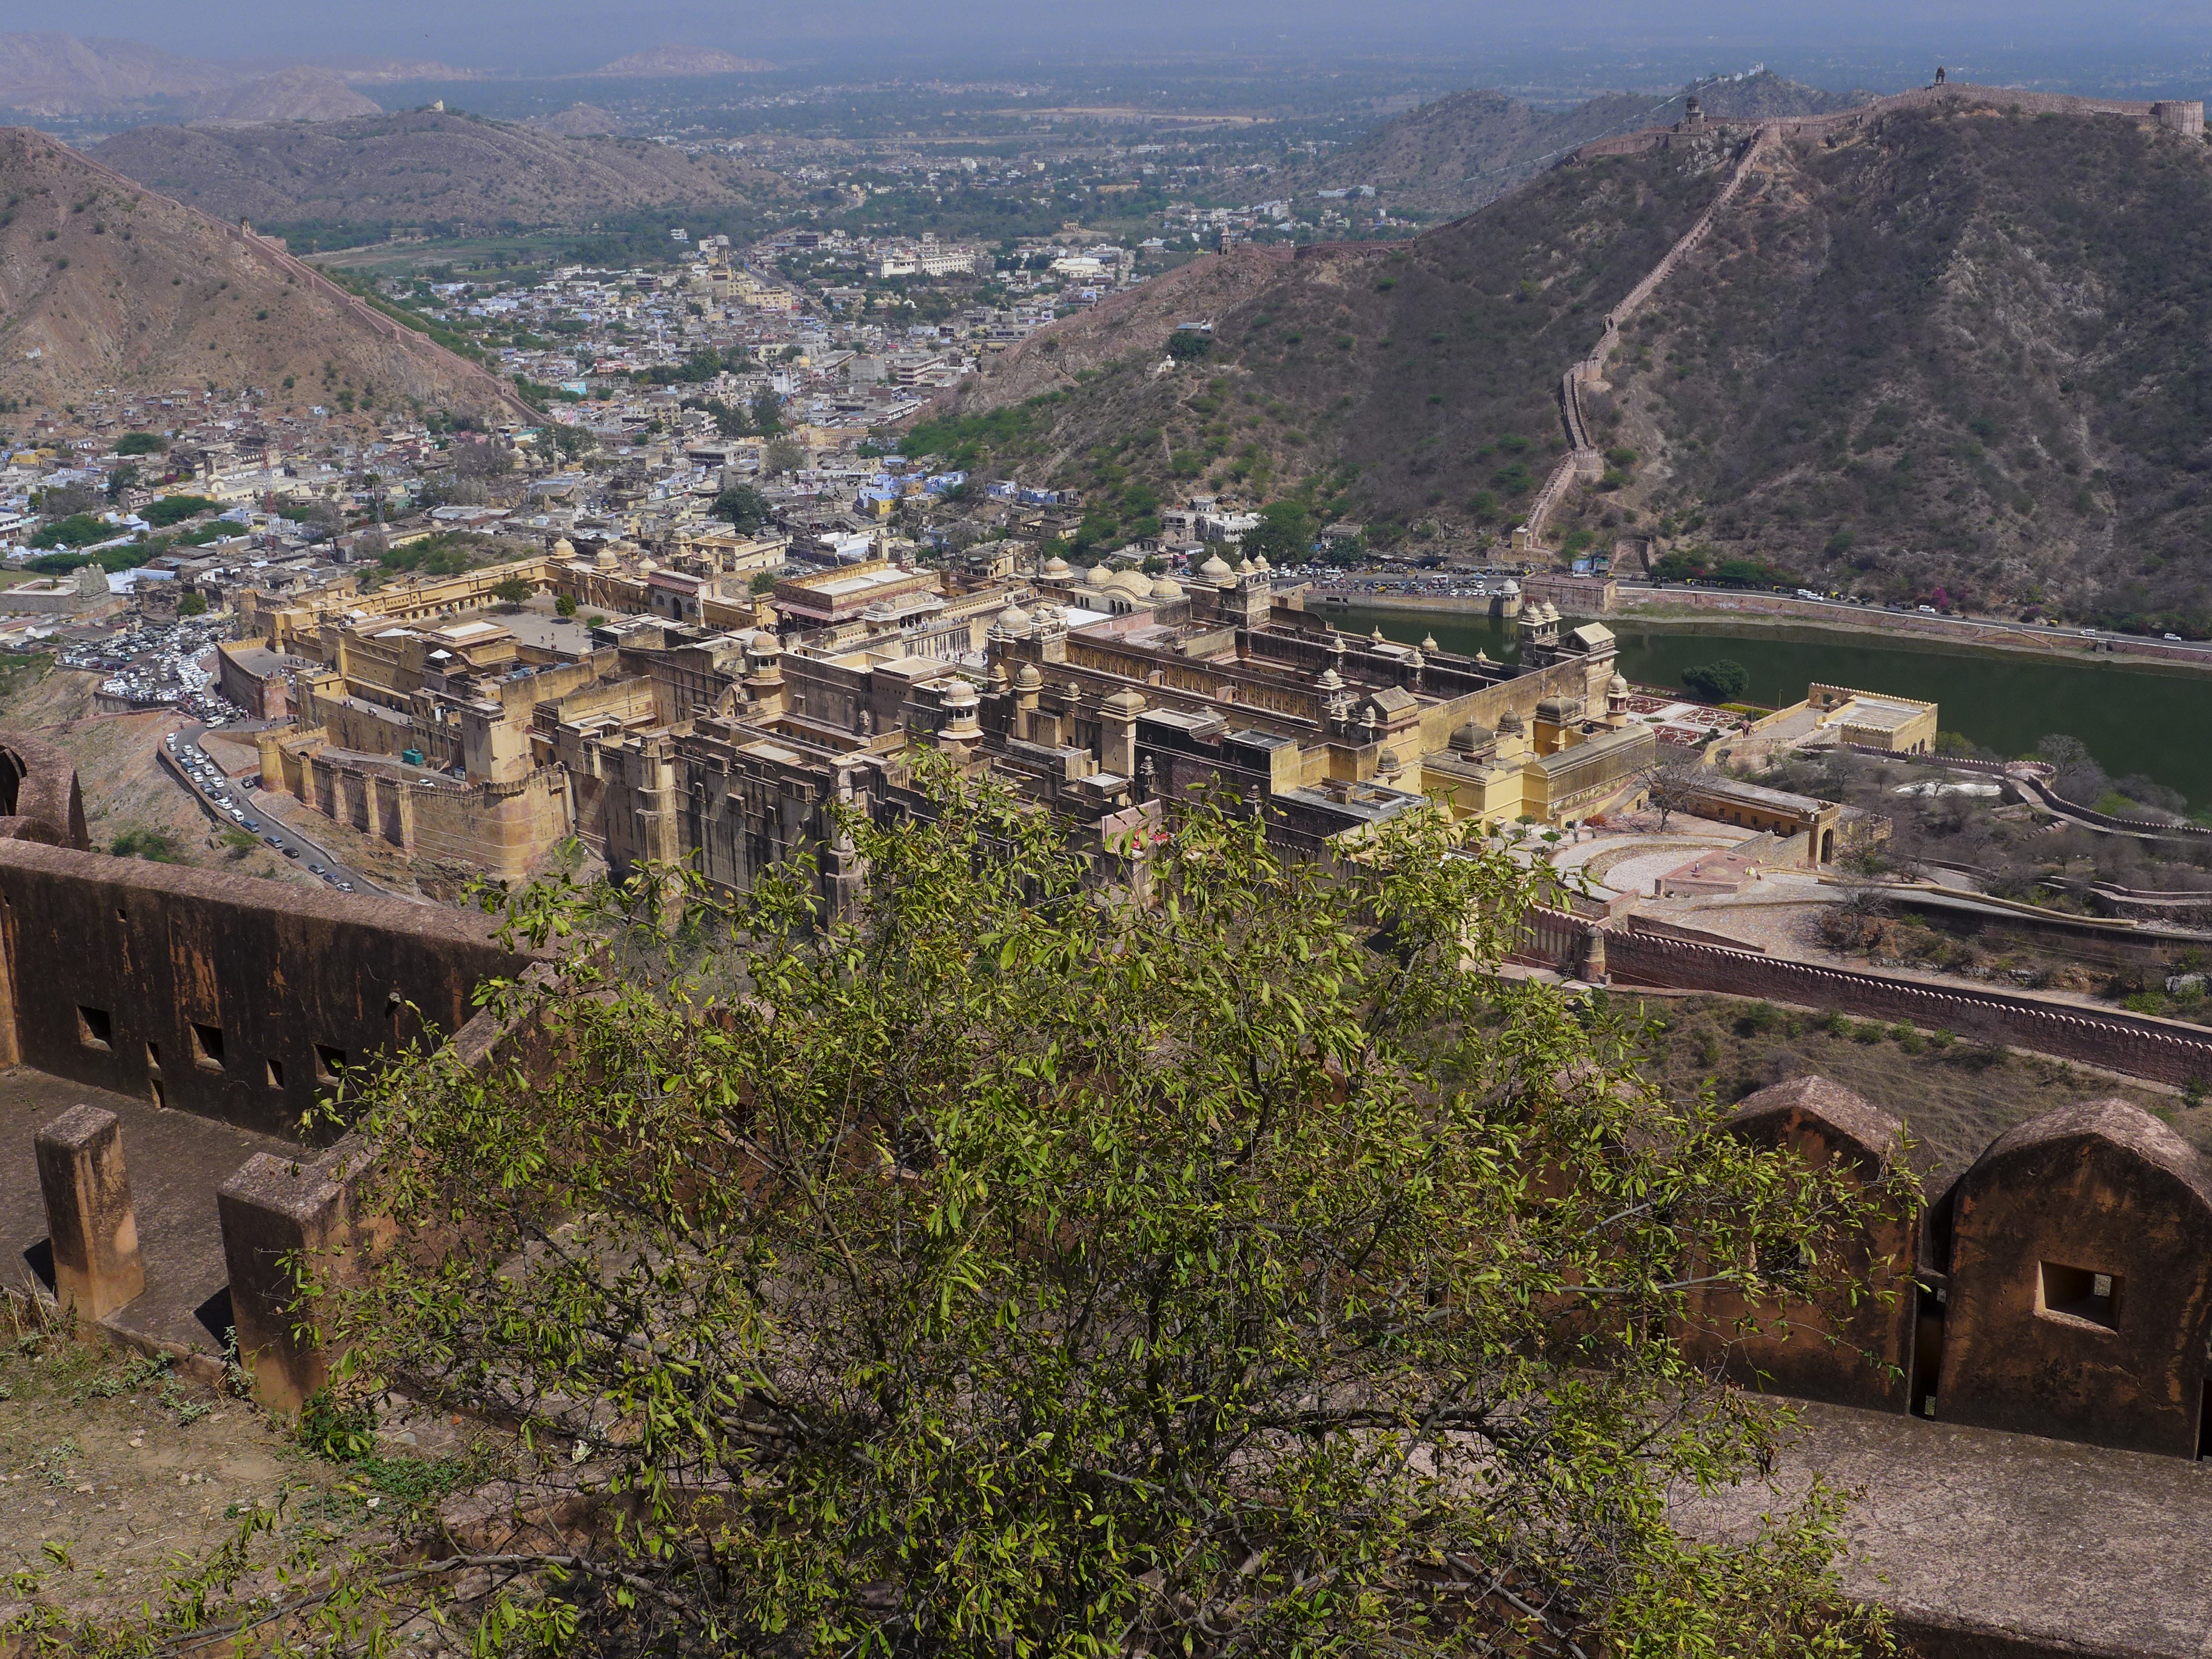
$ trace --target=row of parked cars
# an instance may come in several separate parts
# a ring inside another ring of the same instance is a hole
[[[264,843],[286,858],[299,860],[300,848],[263,830],[262,822],[230,795],[228,776],[195,744],[181,743],[173,732],[165,739],[166,747],[181,770],[199,787],[211,804],[250,834],[258,834]],[[353,884],[319,862],[308,862],[305,867],[336,890],[350,893],[356,890]]]

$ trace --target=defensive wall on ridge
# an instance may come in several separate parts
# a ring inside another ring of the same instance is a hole
[[[1619,342],[1620,331],[1708,234],[1717,216],[1734,199],[1770,140],[1777,135],[1826,135],[1856,128],[1879,114],[1952,102],[1988,103],[2027,113],[2115,117],[2151,122],[2201,139],[2204,127],[2202,102],[2118,100],[1940,82],[1875,100],[1852,110],[1819,115],[1763,117],[1743,119],[1705,117],[1694,112],[1681,123],[1595,141],[1571,152],[1562,165],[1668,148],[1680,141],[1711,141],[1747,132],[1742,149],[1723,185],[1687,231],[1608,313],[1597,346],[1562,376],[1559,392],[1560,413],[1571,449],[1549,474],[1522,521],[1528,543],[1536,544],[1566,490],[1577,480],[1594,481],[1602,474],[1602,460],[1580,397],[1583,386],[1602,381],[1605,365]]]
[[[1710,231],[1717,216],[1735,197],[1767,141],[1767,131],[1763,126],[1751,134],[1723,185],[1691,227],[1607,315],[1602,333],[1594,349],[1563,374],[1559,402],[1571,448],[1547,479],[1523,522],[1530,543],[1536,543],[1565,491],[1576,480],[1594,481],[1602,475],[1602,459],[1582,400],[1583,386],[1601,380],[1605,363],[1618,343],[1620,325],[1635,314]]]
[[[2151,122],[2191,136],[2203,136],[2203,105],[2192,100],[2118,100],[1947,81],[1876,98],[1856,108],[1820,114],[1747,118],[1705,117],[1704,130],[1755,128],[1778,134],[1821,136],[1856,128],[1882,113],[1963,102],[2028,114],[2114,118]],[[1670,125],[1592,141],[1571,153],[1568,162],[1638,153],[1668,146],[1681,136],[1680,127]]]

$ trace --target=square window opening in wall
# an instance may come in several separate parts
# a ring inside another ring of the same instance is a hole
[[[347,1054],[344,1049],[317,1042],[313,1047],[317,1082],[324,1084],[335,1084],[347,1064]]]
[[[193,1023],[191,1026],[194,1045],[196,1064],[203,1069],[221,1071],[223,1064],[223,1033],[219,1026]]]
[[[2121,1276],[2045,1261],[2040,1267],[2039,1311],[2112,1329],[2117,1328],[2117,1316],[2123,1283]]]
[[[82,1046],[104,1051],[111,1048],[112,1021],[108,1011],[82,1006],[77,1006],[78,1038]]]

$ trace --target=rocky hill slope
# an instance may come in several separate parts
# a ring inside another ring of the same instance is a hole
[[[1358,143],[1295,176],[1297,189],[1373,186],[1386,204],[1457,215],[1495,198],[1591,140],[1678,121],[1693,94],[1709,117],[1745,118],[1826,113],[1864,101],[1863,94],[1829,93],[1763,71],[1756,75],[1701,82],[1663,100],[1645,94],[1609,94],[1564,111],[1535,107],[1493,90],[1469,90],[1424,105],[1382,125]]]
[[[60,405],[104,386],[144,392],[204,385],[264,389],[274,403],[381,406],[410,401],[438,408],[524,411],[488,373],[378,314],[270,245],[112,174],[36,131],[0,128],[0,395],[38,406]]]
[[[1589,404],[1607,476],[1566,497],[1558,531],[1654,530],[1705,557],[1765,559],[1802,580],[1887,597],[1952,597],[2212,629],[2212,155],[2203,143],[2130,118],[2007,112],[2002,96],[1891,112],[1769,143],[1735,199],[1632,324]],[[1123,491],[1187,489],[1200,477],[1275,494],[1297,489],[1419,544],[1462,544],[1513,523],[1565,442],[1556,399],[1560,374],[1596,343],[1604,318],[1717,191],[1745,135],[1741,131],[1556,168],[1504,200],[1408,244],[1207,261],[1025,342],[963,392],[951,413],[995,416],[933,428],[996,468]],[[1187,320],[1213,322],[1213,351],[1197,365],[1161,369],[1168,334]]]
[[[1564,440],[1554,394],[1564,366],[1586,351],[1606,308],[1657,261],[1698,216],[1733,158],[1717,139],[1657,155],[1610,159],[1550,174],[1515,195],[1410,243],[1321,246],[1289,253],[1248,247],[1199,260],[1031,337],[969,381],[915,441],[948,444],[984,471],[1085,488],[1097,501],[1143,500],[1206,486],[1267,495],[1301,490],[1320,508],[1450,533],[1498,527],[1525,507]],[[1182,363],[1164,355],[1169,338],[1183,323],[1212,324],[1210,355]]]
[[[610,137],[570,137],[455,112],[414,110],[351,120],[229,128],[142,126],[107,139],[90,151],[102,164],[219,217],[276,223],[305,219],[343,223],[429,222],[574,227],[654,206],[702,206],[771,200],[783,187],[775,175],[723,156],[690,157],[670,147]]]

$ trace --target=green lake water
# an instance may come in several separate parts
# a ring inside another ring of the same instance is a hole
[[[1605,621],[1619,639],[1621,671],[1632,683],[1678,687],[1683,668],[1725,658],[1741,663],[1751,677],[1745,700],[1777,706],[1797,702],[1814,681],[1937,702],[1941,725],[2008,757],[2026,753],[2046,733],[2064,732],[2081,739],[2113,777],[2141,773],[2186,795],[2195,809],[2212,805],[2212,674],[2156,669],[1817,629],[1771,628],[1732,629],[1725,622],[1657,627],[1617,617]],[[1512,624],[1486,617],[1331,606],[1324,613],[1340,628],[1363,634],[1378,624],[1387,637],[1413,644],[1431,633],[1444,650],[1512,661],[1519,653]]]

